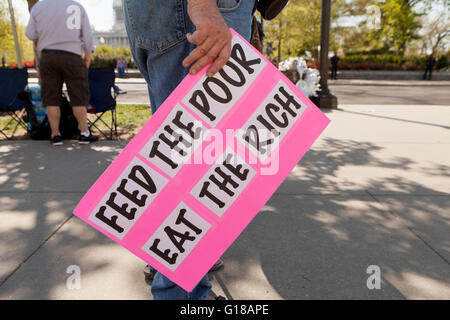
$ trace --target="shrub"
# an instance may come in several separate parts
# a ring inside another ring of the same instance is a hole
[[[24,61],[23,63],[23,67],[26,68],[34,68],[34,61]]]
[[[122,46],[114,49],[106,45],[101,45],[93,55],[91,62],[91,68],[115,68],[118,60],[123,57],[127,64],[129,68],[136,68],[136,65],[133,60],[130,49]]]
[[[416,69],[416,63],[409,62],[405,62],[402,66],[402,70],[409,71],[417,70]]]
[[[112,53],[113,51],[112,47],[102,44],[104,45],[101,45],[97,48],[95,53],[99,54],[104,53]]]
[[[356,64],[355,62],[354,69],[357,70],[368,70],[368,64],[365,62],[357,62]]]
[[[118,60],[112,52],[106,52],[102,51],[100,52],[96,52],[93,56],[92,60],[91,61],[91,68],[115,68]]]
[[[338,65],[338,69],[343,70],[351,70],[352,68],[352,64],[351,62],[343,61],[344,62],[339,61]]]
[[[449,63],[449,57],[445,55],[443,55],[439,57],[436,62],[436,70],[446,69],[448,67]]]
[[[370,70],[383,70],[384,68],[384,63],[380,62],[372,62],[372,60],[370,60]]]
[[[399,69],[399,65],[395,63],[386,63],[386,70],[390,70],[390,71],[394,70],[398,70]]]

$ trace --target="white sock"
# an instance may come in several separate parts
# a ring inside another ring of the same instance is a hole
[[[90,130],[88,130],[84,132],[81,132],[81,135],[85,137],[88,137],[90,134]]]

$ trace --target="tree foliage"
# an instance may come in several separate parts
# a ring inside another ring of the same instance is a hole
[[[407,44],[413,40],[419,38],[417,33],[421,25],[418,17],[421,15],[413,11],[414,4],[418,4],[416,0],[385,0],[385,3],[380,3],[380,7],[382,12],[382,25],[380,30],[370,34],[372,38],[376,37],[382,39],[396,49],[396,51],[399,56],[403,56],[406,50]]]
[[[265,21],[265,26],[266,41],[270,43],[275,50],[273,55],[284,59],[289,56],[297,56],[307,51],[312,53],[317,50],[320,43],[321,10],[322,0],[312,0],[308,1],[296,0],[291,0],[281,14],[272,21]],[[343,0],[333,0],[332,20],[336,19],[339,11],[335,8],[341,8],[345,1]]]
[[[423,16],[431,7],[433,3],[439,2],[443,3],[447,0],[332,0],[330,43],[330,51],[338,51],[342,54],[358,52],[381,54],[395,54],[402,57],[413,42],[420,41],[430,47],[439,49],[448,35],[448,14],[444,22],[440,19],[429,25],[424,21]],[[313,0],[307,1],[291,0],[283,12],[274,21],[264,21],[266,40],[274,49],[272,56],[284,59],[290,56],[298,56],[308,51],[313,53],[317,51],[320,41],[321,8],[322,0]],[[375,17],[377,24],[372,22]],[[380,16],[374,17],[373,13]]]
[[[10,62],[17,62],[13,35],[11,25],[9,9],[7,5],[6,1],[0,1],[0,58],[4,57],[7,63]],[[17,30],[19,41],[19,45],[22,55],[22,60],[33,60],[33,47],[31,42],[26,38],[25,33],[25,26],[17,24],[18,17],[15,11]]]

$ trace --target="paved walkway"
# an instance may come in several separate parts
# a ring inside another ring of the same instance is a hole
[[[348,104],[370,104],[379,105],[383,104],[428,105],[450,105],[450,81],[416,81],[412,80],[408,81],[396,80],[351,80],[339,79],[329,81],[329,86],[333,94],[337,95],[339,105]],[[116,79],[116,84],[122,89],[127,91],[127,94],[118,96],[117,102],[123,104],[149,104],[147,87],[144,79],[132,78],[128,79]],[[28,79],[32,83],[37,83],[37,79]]]
[[[352,104],[358,104],[389,105],[393,104],[414,105],[450,105],[450,81],[387,81],[359,80],[338,80],[336,81],[331,81],[329,86],[333,94],[337,96],[339,105]],[[121,89],[125,90],[129,93],[118,96],[118,102],[124,104],[149,104],[148,91],[144,80],[134,79],[121,79],[117,83]]]
[[[224,255],[225,268],[212,276],[214,293],[237,299],[450,299],[450,106],[417,106],[341,105],[339,110],[327,111],[331,124],[250,225]],[[0,295],[0,299],[151,299],[142,271],[144,263],[72,215],[72,210],[85,192],[127,143],[104,141],[82,148],[75,143],[67,143],[61,148],[52,148],[47,141],[0,141]],[[66,271],[71,264],[81,267],[81,290],[69,290],[65,283],[70,276]],[[377,265],[381,271],[381,289],[370,290],[366,287],[368,266]]]

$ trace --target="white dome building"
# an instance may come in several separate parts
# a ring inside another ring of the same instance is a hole
[[[129,42],[125,27],[124,20],[124,15],[122,7],[122,0],[113,0],[114,23],[110,31],[97,31],[93,30],[94,43],[97,47],[103,44],[111,46],[114,48],[121,46],[129,47]]]

